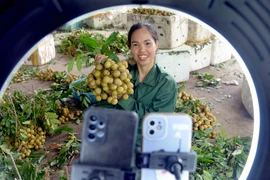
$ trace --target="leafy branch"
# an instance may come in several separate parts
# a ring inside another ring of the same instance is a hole
[[[195,75],[193,76],[196,77],[201,81],[197,82],[196,81],[196,86],[199,87],[204,87],[209,86],[216,87],[220,84],[220,80],[219,78],[215,78],[215,76],[210,74],[204,73],[200,73],[196,71],[191,74]]]

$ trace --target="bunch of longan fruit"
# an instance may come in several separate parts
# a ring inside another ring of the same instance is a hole
[[[83,113],[81,110],[77,110],[76,112],[71,111],[68,107],[69,106],[65,106],[63,107],[58,103],[56,103],[56,106],[58,111],[59,119],[61,123],[64,123],[71,120],[76,116],[80,117],[79,116]]]
[[[191,118],[193,122],[193,130],[200,130],[202,131],[213,127],[216,121],[216,117],[212,114],[210,108],[206,105],[202,103],[195,103],[195,107],[196,111],[191,114]],[[182,99],[184,103],[185,102],[190,101],[190,100],[195,101],[195,99],[192,95],[187,93],[183,91],[181,91],[178,95],[178,99]],[[212,133],[208,134],[208,137],[216,138],[217,131],[215,129]]]
[[[10,138],[8,137],[5,139],[9,140],[8,145],[10,149],[15,148],[17,149],[17,152],[21,153],[21,156],[19,158],[19,160],[21,160],[26,157],[30,156],[31,153],[33,149],[36,150],[43,148],[43,144],[44,146],[46,136],[44,135],[46,134],[42,129],[41,127],[33,126],[35,125],[32,125],[28,126],[22,126],[20,129],[20,136],[24,137],[24,140],[21,139],[17,137],[15,140],[16,141],[10,141]]]
[[[96,100],[99,101],[103,100],[107,100],[108,103],[115,105],[117,104],[119,99],[122,98],[126,100],[130,97],[128,96],[134,93],[133,87],[135,86],[130,82],[132,76],[127,68],[128,68],[128,63],[127,61],[123,61],[115,62],[109,58],[104,62],[96,65],[95,69],[91,72],[85,80],[85,82],[91,90],[92,93],[96,96]]]
[[[170,16],[174,15],[173,13],[166,11],[156,9],[148,8],[133,8],[132,11],[132,13],[137,14],[153,15],[164,16]]]
[[[49,81],[53,81],[57,83],[65,83],[63,84],[68,85],[75,80],[76,80],[80,77],[79,76],[71,73],[67,74],[64,70],[64,72],[61,72],[55,71],[50,68],[44,70],[40,70],[37,74],[38,78],[42,80]]]
[[[50,68],[49,68],[45,70],[40,70],[37,74],[38,78],[42,80],[49,81],[53,81],[53,79],[54,71]]]

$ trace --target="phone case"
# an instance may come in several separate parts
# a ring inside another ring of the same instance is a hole
[[[120,168],[130,168],[132,164],[133,157],[135,146],[138,122],[138,115],[134,112],[126,111],[122,110],[99,108],[91,107],[84,112],[84,117],[82,137],[82,141],[80,159],[80,163],[89,165],[94,166],[98,166]]]
[[[187,114],[175,113],[150,113],[144,117],[143,122],[143,133],[142,152],[149,153],[156,151],[177,152],[190,152],[191,148],[192,128],[192,121]],[[165,170],[142,169],[141,174],[141,180],[175,180],[174,175],[169,172]],[[188,171],[183,171],[181,178],[182,180],[188,179],[189,174]]]

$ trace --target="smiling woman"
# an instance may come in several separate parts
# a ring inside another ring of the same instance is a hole
[[[216,29],[215,33],[223,35],[234,47],[238,53],[235,53],[239,59],[243,59],[251,75],[247,75],[252,91],[257,91],[258,99],[253,98],[254,106],[258,107],[254,113],[254,133],[251,151],[250,155],[242,176],[243,179],[269,179],[270,175],[268,171],[270,155],[270,145],[269,140],[270,134],[269,127],[270,119],[269,104],[270,100],[269,67],[270,42],[266,40],[270,38],[269,26],[270,13],[270,8],[267,0],[262,0],[234,2],[224,0],[218,1],[211,0],[207,1],[185,0],[178,0],[180,1],[151,2],[151,4],[168,7],[177,10],[183,11],[200,19]],[[27,57],[31,52],[27,50],[32,48],[37,41],[64,23],[86,13],[113,6],[129,4],[134,3],[148,3],[148,1],[128,1],[124,4],[122,0],[106,1],[92,1],[88,0],[76,1],[30,1],[11,1],[3,0],[0,5],[0,19],[1,23],[0,34],[0,41],[1,47],[0,51],[1,63],[1,76],[0,83],[2,86],[2,94],[6,88],[5,82],[8,82],[11,78],[10,71],[17,70],[20,65],[19,60],[28,52]],[[139,60],[143,60],[149,55],[144,53],[138,56]],[[251,82],[252,77],[254,84]]]
[[[172,77],[158,66],[155,63],[155,54],[158,49],[158,37],[156,32],[152,25],[145,23],[139,22],[131,27],[128,34],[128,45],[131,51],[132,58],[136,63],[133,65],[129,65],[129,70],[132,77],[131,82],[134,86],[134,92],[129,98],[125,100],[118,96],[119,101],[117,106],[112,106],[105,102],[101,102],[96,106],[103,107],[109,107],[134,111],[138,114],[140,119],[142,119],[146,113],[153,112],[173,112],[176,104],[177,96],[177,86],[175,81],[173,77]],[[94,61],[99,62],[106,57],[98,55]]]

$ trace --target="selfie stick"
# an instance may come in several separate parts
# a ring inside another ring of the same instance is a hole
[[[143,168],[154,169],[164,169],[168,171],[174,175],[176,179],[176,180],[180,180],[181,178],[182,171],[184,171],[195,172],[196,168],[197,160],[197,154],[193,151],[192,151],[188,153],[174,152],[156,151],[158,152],[146,153],[137,153],[136,160],[136,164],[139,169]]]

